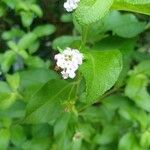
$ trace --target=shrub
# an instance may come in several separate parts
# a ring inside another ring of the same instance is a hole
[[[150,147],[150,101],[149,86],[150,72],[150,46],[148,41],[150,37],[149,30],[150,0],[75,0],[68,0],[64,2],[49,0],[1,0],[0,5],[0,44],[0,130],[0,150],[82,150],[86,149],[93,150],[148,150]]]

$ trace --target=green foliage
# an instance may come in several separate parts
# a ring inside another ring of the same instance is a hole
[[[103,94],[113,86],[117,79],[121,71],[122,67],[122,59],[121,55],[118,50],[111,51],[107,50],[109,51],[94,51],[90,52],[85,55],[86,62],[82,65],[80,70],[82,73],[86,81],[86,93],[85,100],[83,101],[89,102],[93,102],[91,101],[97,100],[97,98]],[[86,71],[89,70],[91,71]],[[99,83],[101,84],[96,84]],[[108,60],[110,61],[107,61]]]
[[[121,13],[117,12],[113,11],[115,12],[110,13],[110,15],[109,15],[104,19],[104,23],[106,28],[106,30],[110,30],[114,32],[116,34],[121,37],[127,38],[131,38],[134,37],[143,31],[144,31],[145,25],[145,23],[143,22],[139,22],[135,16],[131,14],[126,14],[122,15]]]
[[[0,3],[0,91],[0,150],[100,150],[150,150],[150,67],[149,32],[150,0],[80,0],[76,9],[71,13],[64,12],[63,8],[63,2],[54,2],[51,0],[1,0]],[[83,54],[84,58],[82,63],[76,72],[76,78],[64,80],[59,72],[63,71],[56,65],[54,57],[55,54],[63,52],[66,47],[77,49]]]
[[[111,6],[113,2],[113,0],[109,0],[105,1],[101,0],[84,0],[82,1],[81,1],[79,6],[75,12],[75,16],[80,24],[85,25],[87,25],[97,21],[103,17],[108,13]]]
[[[135,12],[144,14],[149,15],[150,13],[150,1],[148,0],[114,0],[114,2],[112,6],[112,9],[122,10]]]
[[[7,129],[1,129],[0,132],[0,149],[4,149],[4,150],[8,148],[10,136],[9,130]]]
[[[141,149],[138,144],[138,140],[137,142],[136,138],[133,133],[128,133],[122,137],[119,143],[119,145],[118,149],[121,150],[129,150],[127,149],[140,150]]]
[[[78,36],[64,36],[66,35],[59,37],[54,40],[52,44],[53,49],[58,50],[56,49],[62,48],[63,49],[67,47],[68,45],[68,47],[72,45],[74,43],[80,41],[81,38]]]
[[[73,103],[76,98],[75,95],[76,90],[75,89],[76,84],[75,82],[71,83],[68,83],[62,80],[51,80],[45,84],[41,89],[36,92],[30,101],[29,99],[29,103],[27,106],[27,116],[26,118],[27,122],[34,123],[42,123],[51,122],[55,121],[60,114],[64,112],[63,111],[71,111],[66,109],[70,109],[68,105],[72,105],[70,104]],[[47,94],[47,90],[49,91]],[[44,116],[42,115],[45,114]],[[50,114],[52,115],[49,115]]]
[[[137,105],[145,110],[149,112],[150,110],[150,100],[149,102],[150,96],[147,90],[147,86],[149,81],[148,78],[149,75],[150,77],[149,70],[149,65],[148,65],[150,62],[148,61],[144,62],[144,61],[135,68],[135,72],[134,70],[133,73],[130,77],[127,84],[125,91],[125,94],[131,98],[133,100],[134,100]]]

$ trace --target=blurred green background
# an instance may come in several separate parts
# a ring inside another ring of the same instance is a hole
[[[150,17],[145,15],[120,11],[112,11],[105,17],[101,20],[91,25],[87,38],[87,48],[97,50],[101,49],[106,50],[110,48],[119,49],[123,55],[123,70],[115,86],[102,97],[102,101],[83,109],[78,109],[78,116],[75,116],[73,112],[60,115],[56,115],[59,108],[52,104],[51,108],[56,111],[51,111],[51,120],[48,122],[41,122],[43,114],[39,114],[40,120],[34,119],[26,122],[26,106],[33,95],[48,81],[52,79],[58,79],[58,74],[54,69],[55,63],[53,59],[54,54],[58,52],[58,47],[63,48],[70,46],[77,48],[81,41],[82,28],[72,14],[66,13],[63,7],[64,1],[56,0],[1,0],[0,3],[0,150],[118,150],[150,150],[150,144],[150,77]],[[73,109],[74,104],[67,104],[66,108]]]

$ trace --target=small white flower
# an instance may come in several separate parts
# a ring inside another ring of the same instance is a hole
[[[79,4],[80,0],[67,0],[64,4],[64,8],[69,12],[71,12],[77,8],[78,6],[78,2]]]
[[[82,53],[81,53],[76,49],[66,48],[63,52],[56,55],[55,55],[54,59],[56,60],[56,65],[62,69],[62,73],[61,71],[62,76],[64,79],[71,78],[73,79],[76,75],[75,73],[79,66],[80,65],[83,63],[83,58],[84,58]]]
[[[79,53],[79,51],[75,49],[74,50],[73,52],[72,52],[76,61],[78,61],[79,66],[81,63],[82,65],[83,55],[84,54]]]
[[[61,73],[63,78],[66,79],[69,77],[69,74],[65,72],[65,71],[64,69]]]
[[[72,72],[68,72],[70,73],[68,74],[71,79],[72,79],[76,76],[75,72],[71,71]]]

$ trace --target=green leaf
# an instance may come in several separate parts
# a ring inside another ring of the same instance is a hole
[[[102,133],[97,135],[94,139],[94,142],[98,143],[96,144],[106,145],[112,142],[116,139],[118,133],[117,132],[117,128],[108,126],[109,127],[106,126],[102,132]]]
[[[71,117],[70,114],[66,113],[65,113],[61,116],[60,117],[56,122],[54,126],[54,135],[56,138],[60,138],[60,136],[63,136],[64,139],[64,137],[66,133],[65,133],[67,130],[70,118]]]
[[[26,51],[26,50],[20,50],[17,52],[19,56],[20,55],[25,61],[29,56],[27,52]]]
[[[108,1],[100,0],[84,0],[80,2],[79,5],[74,14],[76,18],[76,19],[80,24],[85,25],[85,24],[87,25],[97,21],[104,17],[109,11],[110,8],[113,2],[113,0],[106,0]]]
[[[18,119],[19,118],[20,119],[24,117],[25,115],[25,104],[21,101],[15,101],[15,103],[8,109],[4,111],[5,110],[1,110],[0,112],[0,116],[6,118],[8,117],[10,119],[9,123],[7,120],[8,123],[5,123],[8,128],[11,124],[11,119],[13,118]]]
[[[95,101],[99,97],[112,87],[114,85],[118,78],[122,68],[122,60],[121,53],[117,50],[112,50],[108,51],[92,51],[85,54],[85,62],[81,65],[80,70],[84,77],[86,82],[86,96],[85,100],[87,103]]]
[[[40,46],[40,42],[38,40],[34,42],[33,41],[32,46],[31,44],[28,48],[28,51],[30,54],[34,54],[39,48]]]
[[[49,63],[47,66],[46,62],[42,61],[44,60],[39,57],[34,56],[34,57],[31,56],[29,57],[25,60],[25,64],[30,68],[48,68],[49,67]]]
[[[14,62],[16,57],[16,53],[13,51],[6,51],[4,54],[2,59],[3,59],[2,63],[1,64],[1,68],[4,73],[8,72],[11,66]]]
[[[0,149],[2,150],[6,150],[7,149],[9,144],[10,134],[9,129],[0,129]]]
[[[150,0],[124,0],[122,1],[127,2],[133,4],[146,4],[150,3]],[[117,0],[119,1],[121,0]]]
[[[134,69],[134,72],[137,73],[146,74],[144,75],[150,76],[150,60],[147,60],[143,61],[137,65]]]
[[[41,69],[43,68],[35,69],[32,68],[32,70],[29,70],[23,71],[19,73],[20,75],[20,82],[21,80],[19,90],[25,99],[25,101],[28,101],[31,96],[35,93],[47,82],[52,79],[57,79],[58,77],[56,73],[47,69]]]
[[[47,137],[48,138],[34,138],[30,140],[27,141],[21,145],[21,149],[24,150],[46,150],[50,149],[51,139]]]
[[[88,122],[80,121],[80,123],[78,123],[78,128],[75,133],[73,138],[73,142],[75,142],[75,145],[82,144],[79,142],[82,142],[84,140],[88,142],[92,141],[91,140],[92,135],[93,136],[94,133],[95,135],[96,129],[92,126],[93,125]]]
[[[31,11],[35,13],[37,16],[42,17],[43,13],[41,9],[38,5],[34,4],[30,4],[32,5],[29,5]]]
[[[135,74],[131,75],[127,83],[125,90],[125,94],[132,100],[136,103],[136,105],[145,110],[149,112],[150,112],[150,96],[147,90],[148,81],[147,77],[143,74]]]
[[[104,18],[104,28],[106,28],[106,30],[111,30],[116,34],[121,37],[127,38],[131,38],[136,36],[143,31],[144,31],[145,27],[146,24],[143,22],[138,21],[138,19],[132,14],[122,14],[116,11],[114,11],[109,14],[109,15]]]
[[[141,149],[136,138],[134,134],[130,132],[126,133],[120,140],[119,143],[118,150],[141,150]]]
[[[34,14],[30,12],[21,12],[21,18],[23,26],[28,27],[32,24],[34,18]]]
[[[11,92],[11,90],[9,86],[6,82],[2,81],[0,81],[0,92],[7,92],[7,93]]]
[[[18,48],[16,43],[12,41],[8,41],[7,44],[10,49],[14,51],[18,51]]]
[[[24,35],[20,40],[18,44],[18,46],[20,50],[24,50],[30,47],[37,39],[37,38],[36,34],[32,33],[28,33]]]
[[[136,40],[135,38],[131,39],[130,37],[130,39],[126,39],[114,36],[109,36],[109,37],[102,40],[94,45],[93,49],[96,50],[101,50],[116,49],[120,50],[122,54],[123,58],[123,67],[118,80],[116,84],[117,87],[121,86],[126,80],[126,78],[130,69],[130,65],[132,60],[133,55],[135,46],[136,44]],[[109,45],[108,43],[109,40]]]
[[[146,132],[142,133],[140,141],[141,146],[145,148],[149,148],[150,146],[150,131],[144,131]]]
[[[13,104],[16,99],[16,94],[12,92],[10,88],[6,82],[2,82],[1,80],[0,85],[0,109],[3,109],[1,110],[8,108]]]
[[[6,10],[5,5],[4,5],[0,3],[0,17],[4,16],[6,14]]]
[[[68,22],[72,22],[72,18],[73,19],[71,14],[63,14],[60,19],[61,21],[67,23]]]
[[[58,48],[65,49],[67,47],[72,45],[72,43],[73,43],[80,40],[80,37],[78,36],[62,36],[57,38],[53,41],[52,45],[53,49],[57,50]]]
[[[38,37],[47,36],[55,32],[56,29],[54,25],[48,24],[46,25],[41,25],[36,27],[33,31]]]
[[[53,130],[52,132],[52,126],[48,125],[50,124],[44,123],[46,124],[40,124],[34,125],[32,126],[32,130],[29,132],[31,132],[33,137],[35,137],[44,138],[52,135],[53,133],[52,134]]]
[[[17,1],[15,0],[2,0],[6,5],[12,9],[14,9],[15,5]]]
[[[119,48],[123,56],[123,68],[121,72],[118,80],[116,84],[117,87],[119,87],[123,85],[124,83],[125,85],[126,78],[130,69],[130,67],[132,60],[135,47],[136,43],[136,39],[131,39],[131,38],[128,40],[124,40],[124,41],[121,47]]]
[[[130,104],[126,105],[122,105],[124,106],[120,107],[119,112],[120,115],[126,119],[133,122],[137,121],[140,125],[142,129],[146,129],[148,125],[148,116],[145,111],[138,108],[134,106],[131,106],[134,104],[129,105]]]
[[[114,115],[113,111],[104,106],[98,107],[90,106],[92,107],[89,107],[79,114],[84,118],[84,119],[86,122],[95,123],[100,123],[104,124],[103,123],[105,124],[109,122],[110,122],[110,119],[111,121]]]
[[[134,12],[140,13],[148,15],[150,15],[150,1],[148,0],[114,0],[114,2],[112,6],[112,9],[115,10],[122,10]]]
[[[0,109],[4,110],[5,109],[9,108],[15,101],[17,97],[17,94],[15,93],[1,93],[0,98]]]
[[[2,37],[4,40],[13,40],[13,39],[22,37],[24,34],[24,32],[18,28],[16,27],[17,28],[12,28],[11,30],[3,32]]]
[[[15,4],[15,8],[18,12],[19,11],[29,12],[29,3],[26,1],[15,0],[14,2]]]
[[[1,123],[0,127],[1,129],[4,128],[9,128],[11,125],[12,121],[8,116],[2,115],[1,116],[0,123]],[[2,109],[2,111],[3,111],[3,110]]]
[[[98,144],[105,145],[106,145],[114,141],[117,137],[118,132],[118,128],[115,126],[107,125],[106,127],[105,125],[102,131],[102,133],[96,135],[94,139],[94,142]]]
[[[56,121],[54,125],[54,135],[58,150],[59,149],[65,150],[67,149],[71,149],[71,143],[73,134],[75,131],[75,126],[77,122],[77,120],[76,116],[72,113],[65,112],[67,113],[63,113]]]
[[[20,146],[24,143],[22,142],[25,142],[26,138],[25,133],[23,127],[19,125],[14,125],[16,126],[12,126],[11,129],[11,141],[14,145],[19,146]]]
[[[8,74],[6,77],[7,81],[12,89],[15,90],[17,90],[19,86],[20,82],[20,77],[18,73],[14,73],[16,74],[10,75]]]
[[[104,99],[102,102],[103,105],[110,110],[116,110],[123,107],[124,105],[124,107],[127,106],[128,106],[129,101],[127,97],[123,96],[120,94],[114,94],[112,95],[111,95],[105,98]]]
[[[31,97],[27,106],[26,122],[31,123],[41,123],[52,122],[56,120],[65,110],[68,111],[67,102],[70,103],[67,101],[71,101],[75,100],[75,85],[78,84],[74,82],[70,83],[65,82],[67,81],[61,80],[50,80],[50,81],[46,83],[43,87],[36,92],[33,97]],[[66,106],[66,109],[65,107]],[[70,110],[70,107],[69,108]]]

